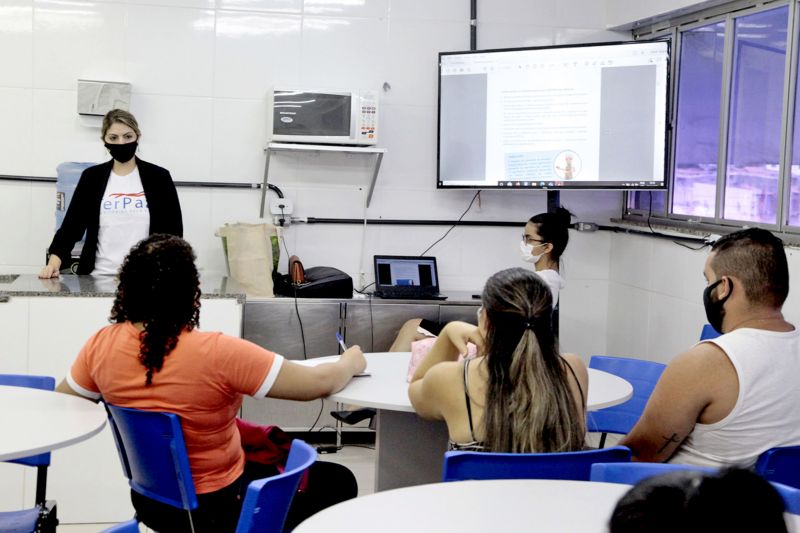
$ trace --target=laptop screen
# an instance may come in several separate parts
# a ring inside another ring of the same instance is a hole
[[[438,277],[435,257],[394,256],[375,256],[375,270],[376,288],[392,286],[414,286],[434,288],[438,291]]]

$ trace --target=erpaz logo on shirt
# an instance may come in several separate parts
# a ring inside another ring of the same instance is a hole
[[[144,192],[143,191],[136,193],[112,193],[108,195],[102,206],[103,210],[116,211],[120,211],[140,209],[144,209],[148,208],[146,201]]]

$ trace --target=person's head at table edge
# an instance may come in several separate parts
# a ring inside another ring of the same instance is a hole
[[[486,357],[487,379],[487,393],[483,419],[485,431],[484,444],[492,451],[552,451],[581,449],[584,439],[582,409],[574,400],[552,326],[552,294],[550,288],[539,276],[523,268],[512,268],[498,272],[489,278],[482,293],[482,307],[479,313],[479,328],[485,339],[484,353]],[[509,405],[519,405],[523,408],[509,412]]]
[[[166,234],[153,234],[133,247],[120,268],[118,285],[110,319],[118,324],[128,321],[142,328],[140,361],[147,368],[146,377],[147,386],[152,382],[154,373],[161,369],[165,357],[173,350],[182,331],[191,330],[199,324],[200,298],[201,294],[199,276],[195,263],[195,255],[190,245],[180,237]]]
[[[736,532],[785,533],[787,530],[783,515],[785,507],[782,497],[770,483],[754,472],[736,467],[713,473],[690,470],[675,471],[647,478],[637,483],[620,499],[612,513],[609,523],[609,533],[671,533],[675,532],[696,533],[717,531]]]

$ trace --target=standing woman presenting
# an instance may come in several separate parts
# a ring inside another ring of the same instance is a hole
[[[69,260],[74,245],[86,232],[86,238],[77,269],[77,274],[116,274],[124,258],[134,244],[151,234],[164,233],[181,236],[183,232],[181,210],[176,190],[168,170],[135,157],[141,132],[134,116],[127,111],[116,109],[107,113],[103,119],[101,139],[112,157],[110,161],[86,169],[82,174],[61,226],[55,235],[49,248],[50,257],[47,264],[39,273],[40,278],[57,277],[65,260]]]

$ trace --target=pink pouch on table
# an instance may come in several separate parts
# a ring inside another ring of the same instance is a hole
[[[436,340],[436,337],[428,337],[411,343],[411,356],[408,369],[407,377],[407,381],[411,382],[413,376],[417,368],[423,359],[426,357]],[[477,354],[477,346],[471,343],[468,343],[468,351],[467,358],[474,358]],[[464,357],[460,355],[458,361],[464,360]]]

